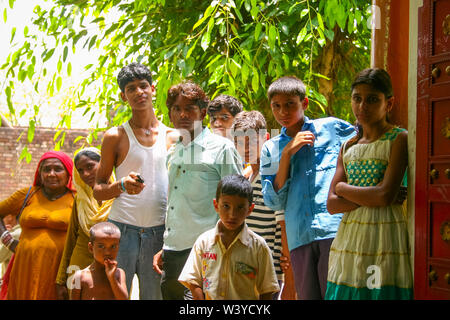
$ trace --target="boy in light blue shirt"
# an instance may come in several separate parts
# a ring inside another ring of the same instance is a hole
[[[162,274],[161,281],[161,289],[164,300],[181,300],[190,298],[189,290],[178,282],[178,278],[189,255],[191,249],[199,235],[208,230],[214,228],[218,220],[212,200],[220,180],[225,176],[242,172],[242,161],[232,141],[221,136],[214,134],[206,127],[201,126],[205,116],[209,100],[203,90],[197,85],[191,82],[185,82],[174,86],[169,89],[166,103],[169,110],[169,116],[171,121],[180,134],[180,139],[169,151],[167,162],[169,178],[169,192],[165,228],[163,250],[154,257],[153,266],[156,271]]]
[[[282,127],[281,134],[271,139],[264,144],[261,154],[261,163],[260,167],[265,205],[274,210],[285,212],[286,230],[298,298],[302,300],[323,299],[326,288],[329,249],[337,231],[342,215],[329,215],[326,206],[329,187],[334,174],[340,147],[345,141],[354,135],[354,127],[346,122],[332,117],[311,120],[303,114],[308,106],[305,87],[302,81],[295,77],[282,77],[270,85],[268,92],[268,96],[274,117]]]

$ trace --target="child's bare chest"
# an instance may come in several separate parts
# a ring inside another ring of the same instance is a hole
[[[84,282],[82,288],[82,300],[114,300],[115,298],[110,284],[106,276],[107,275],[101,275],[93,274],[91,278]]]

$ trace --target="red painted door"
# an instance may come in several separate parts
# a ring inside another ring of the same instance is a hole
[[[419,10],[418,79],[416,167],[415,234],[415,299],[450,299],[450,0],[423,0],[423,6]]]

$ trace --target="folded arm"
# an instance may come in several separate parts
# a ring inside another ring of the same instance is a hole
[[[393,143],[389,160],[382,182],[376,186],[370,187],[360,187],[350,185],[343,181],[337,182],[335,185],[335,191],[336,195],[361,206],[372,207],[384,207],[392,204],[396,198],[408,163],[407,152],[407,132],[401,132]]]

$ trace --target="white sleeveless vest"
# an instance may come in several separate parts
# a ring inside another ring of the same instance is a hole
[[[140,144],[134,134],[128,122],[125,122],[123,126],[127,134],[129,142],[129,149],[124,161],[116,168],[117,181],[126,176],[132,171],[139,173],[144,180],[145,187],[140,194],[134,195],[123,193],[117,198],[114,201],[109,215],[109,219],[122,223],[140,227],[152,227],[164,224],[167,205],[168,187],[168,174],[166,166],[167,149],[166,148],[166,137],[167,127],[160,122],[158,127],[159,131],[157,139],[153,146],[147,147]]]

